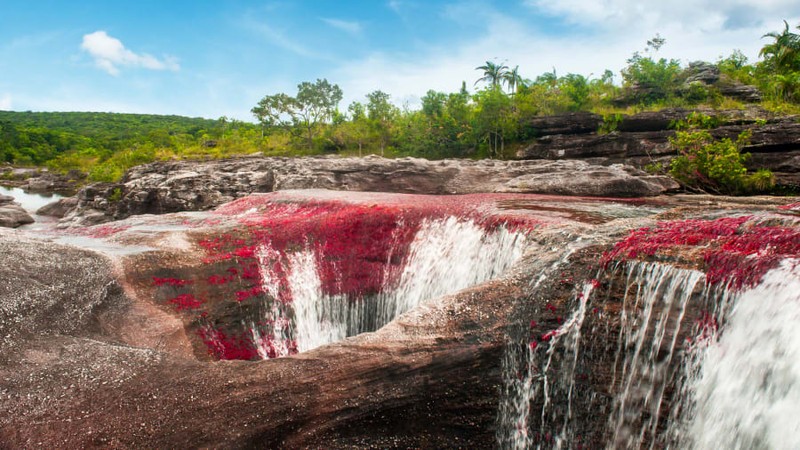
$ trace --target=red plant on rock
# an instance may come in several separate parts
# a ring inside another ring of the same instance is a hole
[[[800,256],[800,228],[796,223],[776,224],[761,222],[750,216],[709,220],[690,220],[663,222],[652,228],[642,228],[634,231],[603,255],[602,261],[606,266],[612,261],[635,259],[674,252],[680,250],[697,249],[702,256],[702,267],[705,271],[708,284],[724,284],[734,289],[756,285],[767,271],[775,267],[782,259]]]

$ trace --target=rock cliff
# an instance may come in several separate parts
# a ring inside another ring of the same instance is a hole
[[[608,119],[609,124],[599,115],[588,113],[579,113],[557,116],[536,118],[525,126],[529,133],[536,137],[519,149],[517,156],[522,159],[535,159],[558,160],[579,159],[594,164],[605,165],[622,163],[641,168],[653,162],[668,163],[674,152],[669,145],[669,138],[675,134],[671,124],[687,117],[691,110],[667,109],[655,112],[648,112]],[[743,150],[752,154],[747,166],[752,170],[763,168],[770,169],[775,173],[778,183],[796,189],[800,184],[800,123],[797,117],[775,116],[760,110],[739,110],[723,111],[707,110],[702,112],[718,119],[722,124],[712,130],[712,135],[718,138],[734,138],[746,128],[752,131],[751,143]],[[598,132],[605,127],[605,132]]]

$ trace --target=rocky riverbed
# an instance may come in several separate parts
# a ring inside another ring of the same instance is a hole
[[[743,235],[764,228],[750,258],[795,257],[800,240],[797,204],[786,199],[762,198],[741,199],[703,196],[657,196],[646,199],[567,197],[512,193],[453,196],[363,193],[322,190],[288,190],[247,196],[209,211],[143,215],[91,227],[77,227],[40,239],[18,231],[0,231],[0,246],[5,263],[0,266],[0,398],[0,441],[11,447],[196,447],[257,448],[450,447],[488,448],[506,442],[497,419],[505,380],[503,359],[510,343],[532,339],[543,349],[566,318],[583,283],[596,279],[605,296],[592,307],[612,317],[620,311],[614,272],[603,272],[603,253],[622,260],[633,256],[613,251],[632,231],[660,223],[673,224],[670,244],[634,257],[711,271],[696,249],[717,245],[683,228],[683,223],[705,223],[712,232],[735,218],[734,233]],[[512,247],[494,247],[493,252],[522,251],[509,268],[473,286],[426,300],[381,327],[309,350],[269,359],[279,333],[296,339],[298,290],[288,299],[270,286],[291,287],[302,255],[311,255],[320,278],[318,289],[330,301],[344,294],[351,301],[379,299],[382,284],[367,275],[378,271],[384,281],[410,262],[414,239],[426,225],[454,217],[450,231],[471,222],[482,246],[497,231],[520,233],[526,237]],[[606,443],[605,418],[583,412],[577,413],[587,442]],[[610,395],[604,382],[609,366],[582,384],[583,394]],[[353,235],[358,252],[348,252],[335,236]],[[72,240],[103,249],[101,253],[58,244]],[[689,324],[702,318],[701,310],[690,310],[684,320]],[[591,353],[598,362],[603,351],[599,347]],[[249,160],[215,164],[253,164]],[[373,264],[373,271],[361,272],[365,264]],[[285,307],[286,317],[274,312]]]

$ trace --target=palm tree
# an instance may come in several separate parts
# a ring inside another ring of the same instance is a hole
[[[515,94],[522,83],[522,78],[519,74],[518,70],[519,66],[517,65],[514,69],[506,71],[502,76],[505,83],[508,87],[510,93]]]
[[[785,29],[781,32],[771,32],[762,36],[762,38],[768,37],[774,39],[774,42],[765,45],[760,51],[759,56],[765,57],[765,61],[769,62],[778,70],[795,70],[800,63],[800,35],[790,32],[788,22],[784,19]]]
[[[492,87],[496,87],[505,79],[505,75],[508,71],[508,66],[502,63],[497,64],[487,60],[485,65],[477,67],[475,70],[482,70],[484,73],[483,77],[479,78],[475,83],[475,85],[481,82],[488,82]]]

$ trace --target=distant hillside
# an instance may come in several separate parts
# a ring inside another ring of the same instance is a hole
[[[221,123],[217,120],[169,115],[108,113],[96,112],[26,112],[0,111],[0,122],[8,122],[19,128],[42,128],[111,142],[124,140],[147,135],[154,132],[166,132],[170,134],[189,134],[194,135],[203,130],[208,131],[221,127]]]
[[[254,150],[237,146],[241,133],[257,134],[261,131],[256,125],[223,118],[216,120],[168,115],[105,113],[93,112],[22,112],[0,111],[0,161],[17,165],[45,165],[54,170],[64,172],[74,169],[89,173],[92,180],[109,180],[117,178],[129,167],[156,159],[197,154],[219,157],[229,151],[243,153]]]

